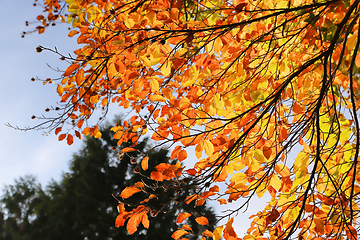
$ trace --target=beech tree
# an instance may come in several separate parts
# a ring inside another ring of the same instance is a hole
[[[359,44],[359,0],[115,0],[45,0],[44,5],[45,14],[37,17],[41,24],[36,28],[40,33],[58,21],[68,22],[72,27],[68,37],[76,37],[79,48],[70,56],[44,46],[38,46],[36,51],[51,51],[70,64],[58,79],[45,79],[44,84],[56,84],[60,102],[59,106],[47,110],[57,110],[58,115],[40,117],[41,123],[32,128],[58,133],[60,141],[66,139],[69,145],[82,134],[102,138],[97,125],[89,122],[97,111],[104,118],[110,109],[118,106],[128,110],[132,116],[129,122],[112,128],[119,145],[130,140],[134,145],[120,150],[125,154],[134,150],[139,135],[149,133],[159,146],[171,149],[171,159],[176,159],[178,163],[157,166],[149,177],[158,182],[169,181],[160,188],[155,185],[134,184],[124,189],[120,195],[119,215],[116,221],[117,226],[127,225],[129,233],[135,232],[140,222],[146,227],[148,213],[158,213],[145,203],[157,197],[157,191],[181,191],[194,186],[198,192],[187,197],[183,203],[200,205],[207,201],[218,201],[223,204],[239,201],[240,206],[225,212],[218,220],[226,219],[228,223],[218,226],[213,232],[207,231],[202,233],[205,238],[239,239],[232,224],[235,217],[242,212],[254,197],[270,196],[271,200],[263,205],[254,216],[244,239],[357,239],[360,183],[358,162],[360,137],[359,122],[359,69],[360,65]],[[141,192],[148,195],[131,211],[125,210],[126,198]],[[187,158],[189,152],[194,152],[198,160],[193,166],[182,167],[179,163]],[[186,239],[190,230],[181,228],[172,233],[174,239]],[[207,225],[206,215],[194,219],[201,225]],[[188,217],[195,218],[185,212],[179,215],[179,222]],[[146,172],[148,160],[145,151],[142,166]]]

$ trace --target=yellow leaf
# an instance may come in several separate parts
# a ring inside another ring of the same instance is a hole
[[[60,85],[58,85],[57,88],[57,94],[58,92],[59,96],[63,96],[62,95],[64,91],[63,87]]]
[[[282,182],[281,181],[277,175],[275,174],[273,174],[272,178],[271,176],[270,184],[272,187],[278,191],[281,187]]]
[[[223,226],[221,226],[223,225],[219,226],[216,228],[215,229],[213,232],[213,240],[220,240],[222,238]]]
[[[214,147],[212,143],[208,140],[204,140],[203,142],[205,153],[209,156],[213,155],[214,149]]]
[[[168,77],[170,75],[171,71],[171,64],[169,62],[165,62],[161,67],[160,69],[162,73],[165,77]]]
[[[151,78],[150,83],[150,88],[151,92],[158,92],[159,90],[159,84],[157,80],[153,78]]]
[[[260,163],[264,163],[266,160],[264,156],[262,151],[260,149],[256,149],[254,153],[254,156],[256,160]]]
[[[290,175],[290,171],[288,167],[283,164],[279,163],[280,164],[275,165],[275,171],[283,177],[289,177]]]
[[[160,95],[150,95],[149,99],[150,101],[159,102],[166,102],[166,99]]]
[[[97,131],[94,135],[95,138],[100,139],[102,136],[101,132],[99,131]]]
[[[223,110],[225,106],[225,104],[223,100],[221,98],[220,94],[218,93],[214,96],[214,100],[215,108],[219,110]]]

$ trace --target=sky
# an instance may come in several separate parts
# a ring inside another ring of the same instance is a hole
[[[71,147],[64,142],[59,142],[54,134],[46,136],[40,131],[18,131],[6,126],[7,123],[22,128],[35,125],[39,121],[30,119],[32,115],[41,116],[47,107],[54,106],[59,99],[54,85],[47,85],[43,86],[41,82],[31,82],[32,77],[46,78],[58,76],[58,74],[49,68],[46,64],[64,69],[64,63],[60,61],[58,57],[48,52],[36,53],[35,48],[40,45],[52,48],[56,46],[62,53],[69,53],[76,49],[76,39],[67,38],[67,28],[66,24],[50,28],[41,35],[34,33],[21,38],[21,32],[34,29],[37,25],[25,26],[25,21],[32,22],[43,10],[39,7],[34,7],[31,0],[5,0],[0,2],[0,19],[1,27],[0,40],[1,62],[0,67],[2,92],[0,96],[1,101],[0,110],[0,146],[0,188],[9,184],[13,184],[15,179],[28,174],[35,175],[43,186],[52,179],[60,180],[62,172],[66,170],[72,154],[80,148],[81,141],[76,141]]]
[[[42,35],[34,33],[21,38],[21,32],[33,29],[38,25],[25,26],[25,21],[33,21],[43,10],[39,7],[33,7],[33,0],[0,0],[0,21],[1,25],[0,44],[0,68],[1,76],[0,80],[2,89],[0,111],[0,147],[0,195],[5,185],[13,184],[15,179],[29,174],[35,175],[44,188],[52,179],[59,181],[63,172],[68,171],[68,166],[73,154],[77,152],[83,144],[76,138],[73,145],[68,146],[65,141],[59,142],[54,134],[46,136],[40,131],[21,131],[5,126],[9,124],[22,128],[36,125],[39,121],[31,119],[31,115],[41,116],[47,107],[55,106],[59,98],[56,93],[56,85],[44,85],[40,82],[31,82],[32,77],[46,78],[58,77],[59,74],[50,69],[47,64],[65,70],[66,66],[55,54],[48,52],[36,53],[35,48],[39,45],[51,48],[55,47],[64,54],[71,53],[76,49],[76,37],[72,38],[67,37],[68,32],[66,24],[48,28]],[[248,213],[242,217],[238,217],[235,221],[237,232],[241,237],[249,223],[248,216],[257,212],[250,206]],[[112,120],[112,116],[122,111],[117,109],[107,120]],[[218,213],[227,208],[216,208]],[[260,201],[254,201],[255,206]],[[194,153],[190,156],[195,158]]]

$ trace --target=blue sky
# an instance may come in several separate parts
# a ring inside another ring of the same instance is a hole
[[[0,107],[0,131],[1,135],[0,142],[0,165],[0,189],[6,184],[12,184],[15,178],[29,174],[36,175],[43,186],[52,179],[59,180],[63,171],[67,170],[69,161],[73,153],[81,147],[81,141],[77,141],[70,147],[64,142],[58,142],[55,135],[46,136],[40,131],[34,131],[20,132],[5,126],[6,122],[19,127],[33,126],[38,121],[30,119],[32,115],[43,115],[47,107],[56,106],[56,102],[59,100],[55,90],[55,85],[47,85],[43,86],[41,82],[33,82],[29,79],[37,76],[41,78],[54,77],[59,75],[47,67],[46,63],[64,69],[65,65],[53,54],[48,52],[36,53],[35,48],[39,45],[50,47],[57,47],[60,52],[67,53],[72,52],[76,46],[76,39],[67,38],[67,25],[58,26],[48,29],[45,33],[40,35],[36,33],[21,38],[21,32],[32,29],[38,25],[25,26],[25,21],[33,21],[43,10],[39,7],[33,7],[33,0],[2,0],[0,4],[0,15],[1,29],[0,38],[1,62],[0,66],[2,91],[0,97],[2,103]]]

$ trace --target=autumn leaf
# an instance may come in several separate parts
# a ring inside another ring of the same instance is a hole
[[[129,234],[130,235],[136,232],[137,231],[137,227],[140,223],[142,219],[142,214],[136,213],[132,215],[128,221],[127,226],[127,230]]]
[[[132,152],[132,151],[136,151],[136,149],[129,147],[125,147],[127,148],[123,148],[121,151],[121,153]]]
[[[121,192],[120,197],[121,197],[125,199],[129,198],[130,197],[134,194],[141,191],[140,189],[132,187],[127,187]]]
[[[65,139],[67,135],[68,134],[61,134],[60,136],[59,134],[58,140],[61,141]]]
[[[191,216],[191,214],[186,212],[182,212],[182,214],[181,212],[177,218],[176,223],[182,223],[184,220],[190,216]]]
[[[207,225],[209,222],[207,218],[203,216],[199,217],[198,217],[194,220],[200,225]]]
[[[176,230],[172,235],[171,237],[175,239],[176,240],[177,240],[181,237],[186,234],[188,234],[188,232],[184,230],[180,229],[181,230]]]
[[[73,143],[73,136],[70,134],[68,134],[67,137],[67,143],[68,145],[72,145]]]
[[[55,135],[56,135],[60,132],[62,131],[62,127],[59,127],[55,129]]]
[[[177,157],[180,162],[185,160],[187,157],[187,153],[183,148],[179,153]]]
[[[70,31],[68,35],[69,37],[73,37],[75,35],[79,33],[79,31],[75,30],[71,30],[73,31]]]
[[[63,75],[63,76],[67,77],[65,76],[69,76],[76,70],[80,67],[80,64],[73,64],[68,67]]]
[[[144,171],[146,171],[148,168],[148,162],[149,158],[147,155],[141,162],[141,166]]]

